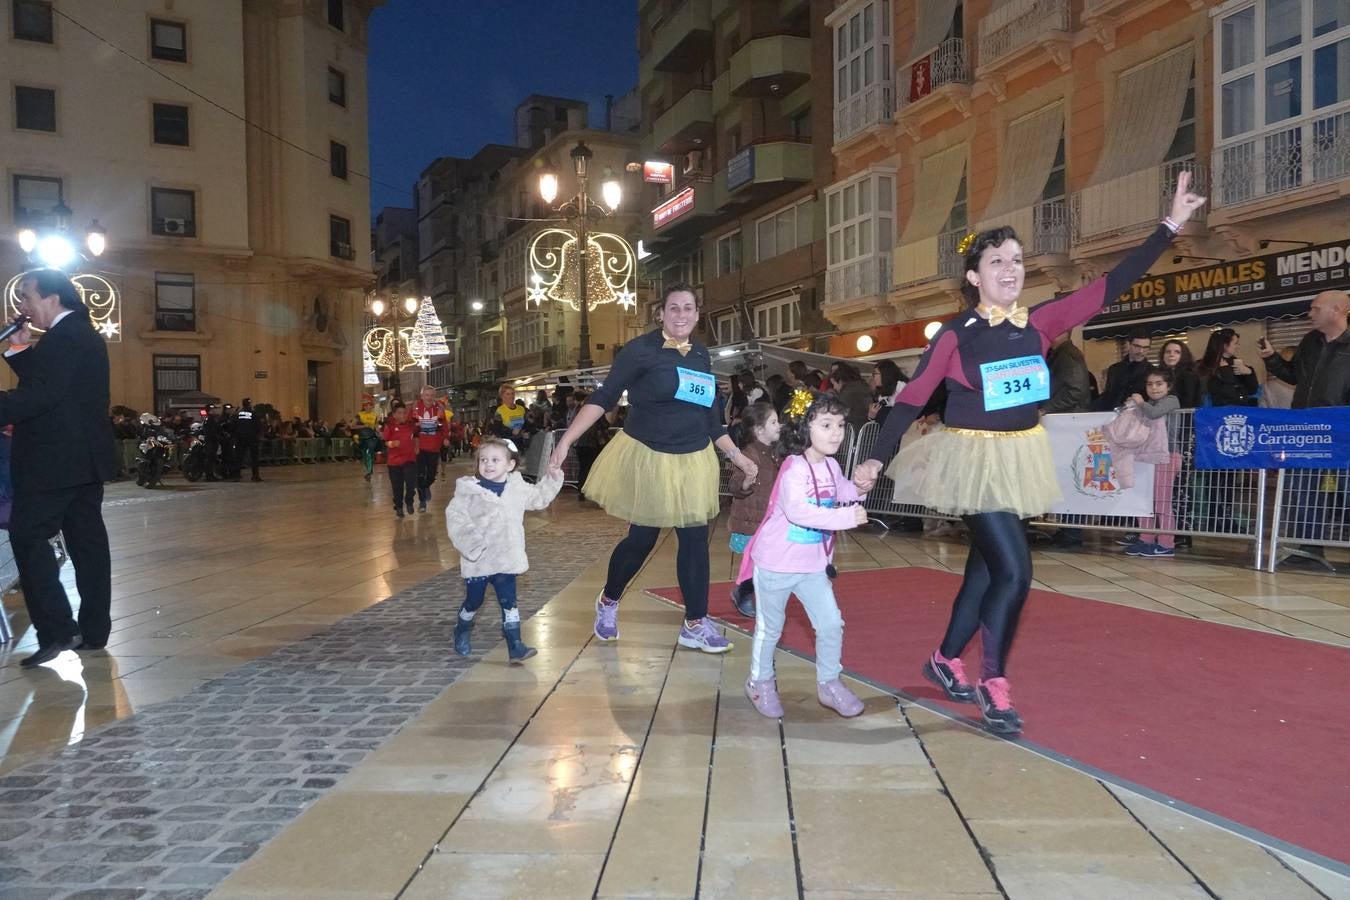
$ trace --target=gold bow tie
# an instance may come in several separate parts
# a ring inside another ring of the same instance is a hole
[[[665,339],[661,349],[673,349],[680,353],[681,356],[685,356],[692,349],[692,345],[689,341],[680,342],[670,337],[663,332]]]
[[[1014,303],[1010,308],[1005,308],[997,306],[981,306],[978,310],[989,322],[991,326],[997,326],[1006,321],[1011,322],[1016,328],[1025,328],[1028,323],[1029,312],[1027,308],[1021,307]]]

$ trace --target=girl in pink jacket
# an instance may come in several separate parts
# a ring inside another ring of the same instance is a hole
[[[840,681],[843,622],[827,571],[831,563],[835,532],[856,527],[867,520],[861,496],[833,458],[845,438],[847,408],[833,396],[814,397],[800,388],[787,406],[778,448],[783,461],[765,516],[746,550],[742,570],[752,565],[758,609],[746,694],[760,713],[773,719],[783,715],[774,677],[773,655],[782,634],[788,597],[795,593],[806,609],[816,633],[816,659],[819,703],[848,718],[862,713],[863,703]]]

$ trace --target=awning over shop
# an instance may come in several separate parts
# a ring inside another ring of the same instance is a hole
[[[1122,338],[1138,327],[1156,333],[1234,324],[1255,320],[1295,318],[1306,314],[1312,298],[1323,290],[1350,290],[1350,241],[1247,258],[1221,264],[1145,277],[1133,285],[1130,292],[1110,302],[1083,330],[1084,338]]]

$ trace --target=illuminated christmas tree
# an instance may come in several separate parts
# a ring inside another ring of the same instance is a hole
[[[415,354],[425,360],[431,357],[449,355],[451,351],[445,338],[442,324],[430,298],[423,296],[414,327],[419,351]]]

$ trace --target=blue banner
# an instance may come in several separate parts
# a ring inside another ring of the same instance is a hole
[[[1200,469],[1350,469],[1350,406],[1294,410],[1239,407],[1216,407],[1195,409],[1195,468]]]

